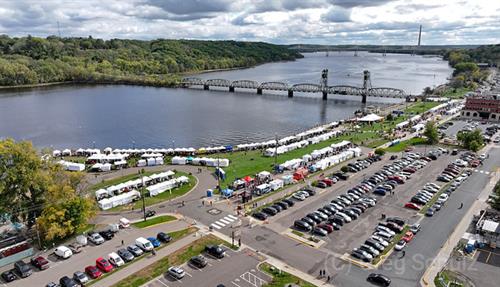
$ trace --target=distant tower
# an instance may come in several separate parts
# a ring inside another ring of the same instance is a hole
[[[421,39],[422,25],[420,25],[419,30],[418,43],[418,47],[422,46],[421,45]]]
[[[324,69],[323,68],[320,82],[320,86],[323,88],[328,87],[328,69]]]
[[[329,51],[327,49],[326,53],[326,57],[329,57]]]
[[[60,39],[61,37],[61,33],[59,21],[57,21],[58,35]]]

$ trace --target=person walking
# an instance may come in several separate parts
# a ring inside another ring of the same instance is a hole
[[[463,207],[463,202],[462,202],[459,207],[458,209],[462,209]]]
[[[152,249],[152,255],[155,256],[156,256],[156,250],[154,249]]]
[[[121,240],[121,244],[123,247],[124,243],[124,240]]]
[[[404,250],[403,249],[401,258],[405,257],[406,251]]]

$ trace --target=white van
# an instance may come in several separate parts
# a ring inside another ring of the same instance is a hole
[[[68,247],[64,246],[60,246],[55,249],[54,254],[60,258],[65,259],[70,258],[73,254],[71,250]]]
[[[111,263],[115,266],[118,267],[123,265],[126,263],[123,260],[117,253],[113,252],[109,254],[108,253],[108,258]]]
[[[150,241],[143,237],[140,237],[136,239],[135,244],[144,251],[148,252],[149,251],[153,250],[154,247],[153,246]]]

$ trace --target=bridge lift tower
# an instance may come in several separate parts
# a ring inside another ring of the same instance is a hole
[[[362,101],[363,104],[366,104],[368,93],[369,95],[369,91],[372,87],[371,86],[370,72],[368,70],[364,70],[363,73],[364,74],[363,81]]]
[[[322,98],[323,100],[327,100],[328,79],[328,69],[323,69],[322,72],[320,83],[321,88],[322,92]]]

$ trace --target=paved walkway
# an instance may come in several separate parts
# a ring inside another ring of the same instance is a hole
[[[422,277],[420,282],[421,286],[428,286],[435,287],[434,279],[446,264],[453,250],[457,245],[459,241],[467,230],[475,214],[488,207],[487,200],[496,183],[500,178],[500,171],[497,171],[491,174],[491,178],[489,183],[481,192],[476,200],[456,227],[455,230],[444,244],[435,258]],[[478,153],[487,153],[492,147],[492,145],[488,145]]]

